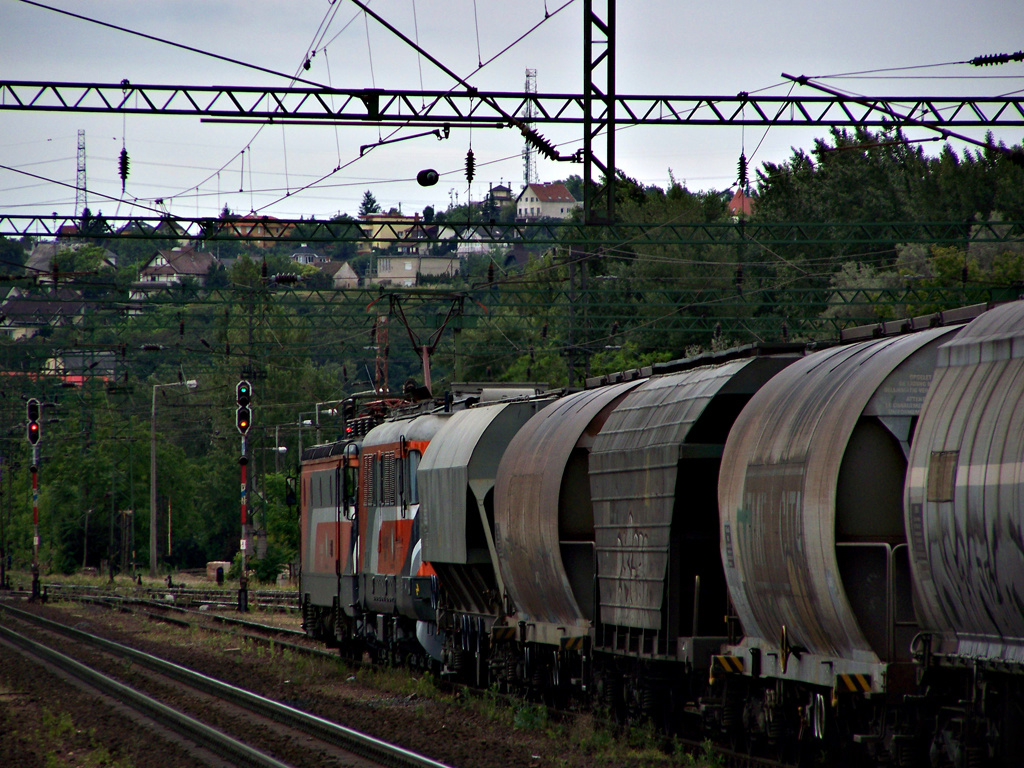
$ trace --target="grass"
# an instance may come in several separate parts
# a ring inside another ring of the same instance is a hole
[[[132,768],[133,762],[126,758],[115,760],[104,745],[98,742],[92,730],[85,731],[77,728],[68,712],[54,713],[47,709],[42,709],[38,734],[41,746],[45,745],[44,764],[49,768],[60,768],[70,763],[85,768]]]

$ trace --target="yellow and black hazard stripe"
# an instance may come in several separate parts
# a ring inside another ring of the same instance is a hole
[[[726,655],[715,655],[713,658],[713,666],[727,673],[742,673],[744,670],[744,661],[742,657]]]
[[[517,636],[517,627],[511,626],[498,625],[491,628],[492,641],[506,641],[515,640]]]
[[[565,651],[584,651],[587,636],[580,636],[578,637],[562,637],[560,640],[560,650]]]
[[[709,686],[715,683],[716,673],[721,672],[728,674],[739,674],[744,672],[744,661],[741,657],[726,655],[712,655],[709,671]]]
[[[870,675],[860,674],[844,674],[836,675],[835,688],[836,693],[871,693],[871,679]]]

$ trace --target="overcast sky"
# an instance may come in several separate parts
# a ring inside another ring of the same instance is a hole
[[[131,205],[162,197],[178,216],[212,215],[223,207],[284,217],[356,213],[365,190],[370,190],[385,210],[400,206],[405,214],[467,200],[463,158],[472,145],[478,168],[471,194],[480,200],[489,184],[505,183],[518,192],[522,182],[521,137],[511,130],[455,129],[446,142],[427,137],[378,148],[315,187],[275,201],[359,157],[359,146],[379,140],[375,127],[249,126],[201,123],[193,118],[40,113],[0,111],[0,164],[74,185],[78,129],[86,130],[89,206],[110,216],[146,212]],[[619,0],[617,8],[618,94],[733,95],[742,91],[784,96],[790,89],[781,72],[822,77],[869,70],[892,70],[869,77],[824,80],[831,85],[864,95],[907,96],[1003,95],[1024,90],[1024,63],[980,69],[964,65],[908,69],[1024,49],[1024,4],[1021,0],[813,2],[806,0],[736,3],[688,3],[677,0]],[[453,80],[346,0],[112,0],[100,1],[49,0],[52,6],[280,72],[296,74],[313,46],[318,49],[303,77],[340,88],[449,89]],[[538,93],[583,93],[582,0],[377,0],[370,6],[450,68],[484,91],[522,91],[527,67],[535,70]],[[287,80],[79,20],[15,0],[0,0],[0,78],[11,80],[203,85],[288,85]],[[741,148],[754,164],[787,159],[793,147],[809,147],[825,128],[634,128],[619,131],[616,164],[631,177],[664,187],[670,172],[692,190],[728,188],[734,181]],[[70,189],[0,169],[0,214],[73,213],[75,193]],[[539,131],[568,153],[582,144],[579,126],[542,126]],[[582,173],[582,166],[537,159],[541,182]],[[122,189],[116,166],[123,140],[132,162],[124,201],[118,202]],[[439,185],[423,189],[414,182],[417,171],[429,166],[443,173]],[[1022,142],[1023,131],[1002,129],[995,136],[1010,145]],[[536,25],[521,43],[510,44]]]

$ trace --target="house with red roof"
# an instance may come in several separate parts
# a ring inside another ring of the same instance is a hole
[[[753,199],[745,194],[742,189],[738,187],[735,192],[732,198],[727,204],[727,209],[730,216],[734,218],[746,218],[750,217],[752,210]]]
[[[576,200],[563,183],[558,182],[536,183],[526,185],[516,200],[516,219],[520,221],[534,221],[542,218],[565,219],[570,217],[573,211],[582,206],[582,202]]]

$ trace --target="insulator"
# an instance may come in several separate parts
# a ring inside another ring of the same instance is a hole
[[[1017,62],[1024,61],[1024,51],[1019,51],[1013,54],[995,54],[976,57],[970,60],[969,63],[974,66],[983,66],[1003,64],[1011,62]]]
[[[467,182],[472,184],[475,174],[475,160],[473,151],[470,148],[467,152],[465,163],[465,170]]]
[[[128,154],[126,148],[122,147],[119,158],[119,176],[122,181],[122,191],[124,193],[126,181],[128,177],[130,163]]]
[[[179,322],[179,336],[183,337],[185,332],[185,324],[183,320]]]
[[[781,332],[783,342],[788,342],[788,326],[786,322],[783,322],[781,326]]]
[[[488,265],[488,270],[487,277],[488,283],[493,283],[495,278],[494,263],[490,262]]]
[[[545,322],[541,330],[541,336],[542,340],[547,338],[548,330],[548,324]]]
[[[743,270],[742,266],[738,266],[735,273],[734,282],[738,295],[742,295],[742,288],[744,280]]]
[[[545,157],[552,160],[557,160],[559,157],[557,150],[540,134],[536,131],[523,126],[521,129],[521,133],[528,142],[534,145],[537,150]]]
[[[968,281],[969,272],[967,263],[963,265],[961,272],[961,281],[962,285],[966,285]]]
[[[748,182],[747,159],[742,151],[738,163],[738,182],[741,189],[746,189]]]
[[[264,280],[268,277],[268,268],[267,263],[265,257],[261,264],[261,275]]]

